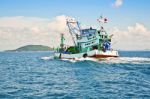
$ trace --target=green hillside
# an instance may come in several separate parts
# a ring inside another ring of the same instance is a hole
[[[47,46],[41,45],[28,45],[26,46],[25,46],[18,48],[14,50],[8,50],[11,51],[49,51],[53,50],[53,49]]]

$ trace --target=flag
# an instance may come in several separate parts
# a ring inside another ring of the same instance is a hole
[[[98,22],[103,23],[107,23],[108,21],[108,19],[107,18],[103,18],[101,15],[99,19],[97,19]]]

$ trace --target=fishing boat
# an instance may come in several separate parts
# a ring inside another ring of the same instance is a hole
[[[90,58],[95,58],[99,59],[100,58],[117,57],[119,56],[118,51],[112,49],[111,46],[111,40],[113,36],[114,35],[109,35],[105,30],[103,26],[101,26],[99,30],[97,29],[93,29],[92,27],[84,29],[81,29],[81,27],[78,21],[77,21],[73,18],[70,17],[66,18],[66,23],[67,25],[73,41],[74,43],[74,45],[72,46],[66,46],[66,44],[64,44],[64,40],[65,40],[64,34],[61,34],[61,40],[60,47],[55,51],[54,56],[55,58],[64,59],[70,59],[83,58],[92,57]],[[101,16],[97,21],[101,23],[107,23],[107,19]]]

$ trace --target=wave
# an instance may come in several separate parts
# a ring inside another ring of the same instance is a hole
[[[123,57],[111,58],[97,59],[88,57],[86,58],[82,58],[68,59],[60,59],[64,61],[69,61],[73,63],[81,61],[92,61],[96,62],[109,64],[114,63],[127,63],[140,64],[144,64],[142,63],[146,64],[150,64],[150,58],[140,57]],[[48,56],[46,57],[41,57],[42,60],[51,60],[55,58],[52,56]]]
[[[87,57],[85,58],[81,58],[69,59],[63,59],[61,60],[73,62],[86,61],[93,61],[97,62],[98,60],[94,58]]]
[[[44,56],[46,57],[41,57],[42,60],[50,60],[55,58],[52,56]]]
[[[150,58],[138,57],[120,57],[116,58],[106,58],[106,59],[101,61],[101,62],[108,63],[129,63],[140,64],[144,64],[142,63],[146,64],[150,64]]]
[[[62,59],[60,60],[73,62],[86,61],[98,61],[98,60],[94,58],[90,58],[89,57],[85,58],[81,58],[69,59]],[[41,57],[42,60],[53,60],[54,58],[54,56],[44,56],[46,57]]]
[[[140,64],[144,64],[142,63],[146,64],[150,64],[150,58],[135,57],[125,57],[111,58],[98,59],[92,58],[90,58],[86,57],[88,58],[83,58],[69,59],[61,59],[64,61],[69,61],[75,63],[75,62],[84,61],[92,61],[96,62],[109,64],[118,63],[118,64],[121,63],[125,63]]]

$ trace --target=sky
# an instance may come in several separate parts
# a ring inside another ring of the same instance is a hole
[[[125,50],[149,50],[150,46],[149,41],[150,43],[150,15],[149,11],[150,7],[150,0],[0,0],[0,51],[7,50],[15,49],[21,46],[32,44],[39,45],[46,45],[52,47],[59,47],[60,38],[60,33],[64,33],[66,38],[65,43],[71,46],[72,42],[65,20],[66,16],[70,16],[76,18],[80,22],[83,28],[92,26],[95,28],[99,28],[100,26],[96,20],[102,15],[108,18],[108,23],[104,25],[109,34],[113,34],[112,46],[114,49]]]

